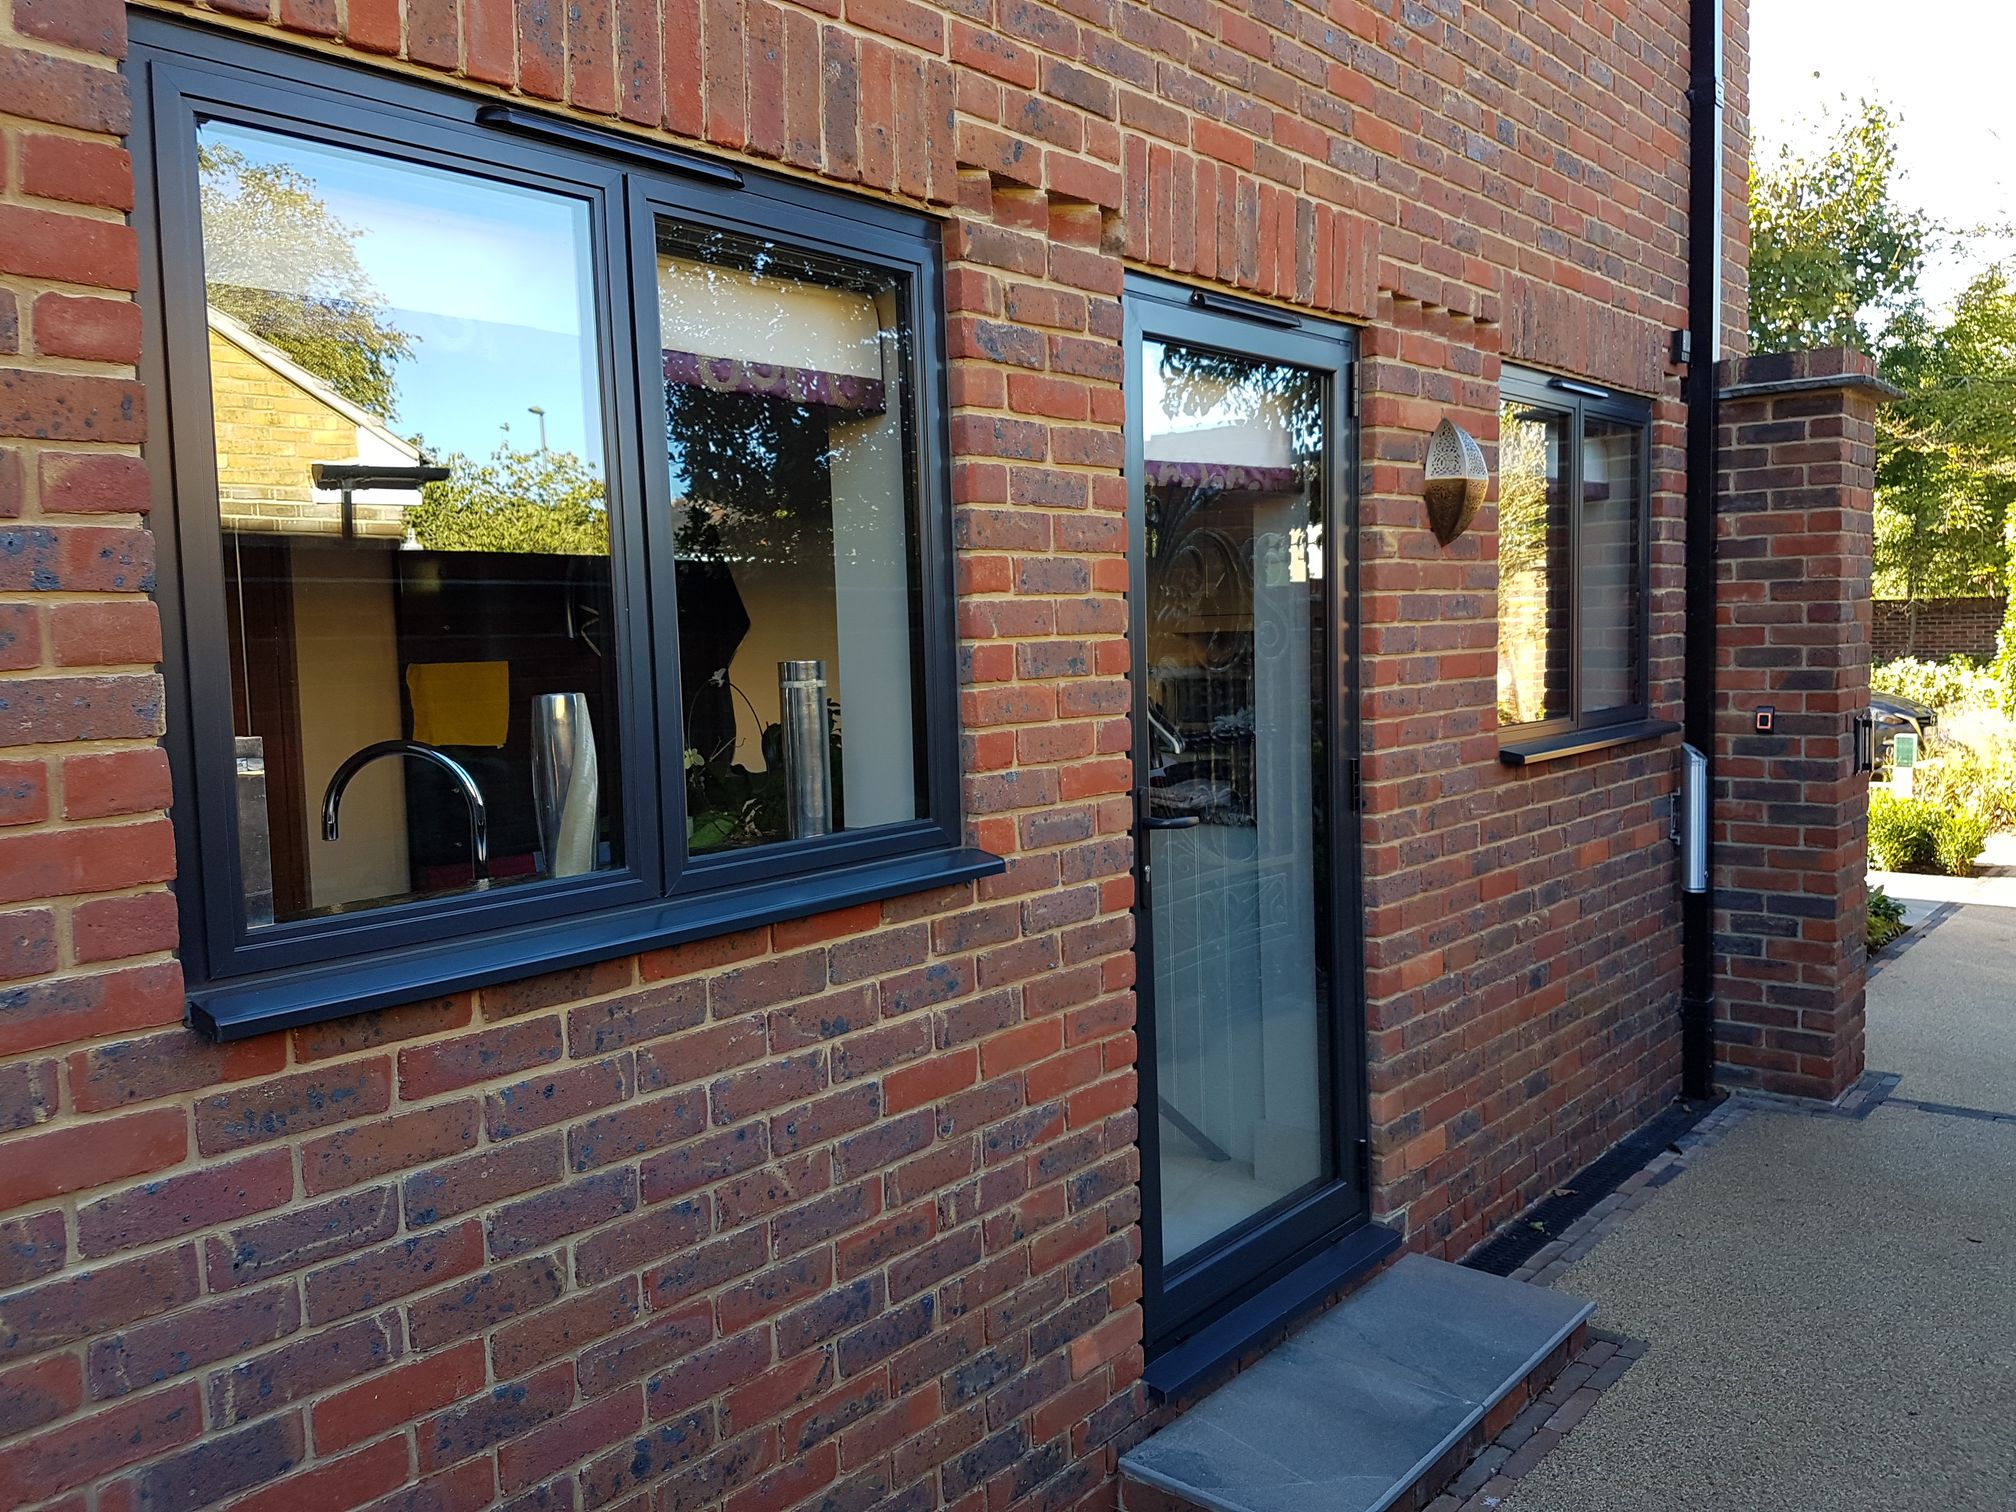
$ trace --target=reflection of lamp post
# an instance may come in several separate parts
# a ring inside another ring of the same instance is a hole
[[[548,451],[547,438],[546,412],[540,405],[527,406],[529,413],[538,418],[540,438],[539,447],[539,452],[543,455]]]
[[[353,537],[354,492],[373,489],[419,492],[425,484],[449,480],[451,470],[442,466],[317,462],[312,465],[311,476],[316,488],[338,488],[341,496],[341,536],[347,540]]]

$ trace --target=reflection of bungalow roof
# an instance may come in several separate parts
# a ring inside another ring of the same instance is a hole
[[[290,358],[284,351],[254,334],[244,324],[210,304],[206,309],[209,327],[287,381],[405,456],[416,461],[421,457],[417,448],[388,429],[383,421],[336,391],[331,385]]]

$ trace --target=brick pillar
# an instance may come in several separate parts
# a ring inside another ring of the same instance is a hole
[[[1832,1100],[1863,1072],[1867,777],[1855,771],[1853,718],[1868,702],[1875,411],[1887,392],[1868,357],[1844,349],[1732,360],[1724,369],[1717,510],[1717,737],[1713,761],[1719,1078],[1728,1084]],[[1757,729],[1761,708],[1776,710],[1769,733]]]

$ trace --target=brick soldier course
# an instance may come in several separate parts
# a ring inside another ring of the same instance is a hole
[[[0,0],[0,1504],[25,1507],[460,1508],[1112,1507],[1115,1446],[1143,1414],[1121,285],[1130,268],[1357,324],[1364,936],[1373,1215],[1452,1258],[1654,1114],[1678,1089],[1679,904],[1668,830],[1676,736],[1515,770],[1497,755],[1494,514],[1445,551],[1425,528],[1419,489],[1427,434],[1447,416],[1494,444],[1502,360],[1641,393],[1653,402],[1651,712],[1678,718],[1682,678],[1682,410],[1668,333],[1687,324],[1687,11],[1681,4],[948,0],[230,0],[145,7],[236,36],[544,107],[932,212],[943,224],[967,838],[1008,861],[1001,875],[218,1047],[185,1028],[149,481],[142,454],[166,401],[142,385],[125,8],[111,0]],[[1742,334],[1746,5],[1730,0],[1729,35],[1728,339]],[[1848,1062],[1732,1005],[1730,1019],[1817,1091]],[[1848,984],[1847,941],[1798,966]]]

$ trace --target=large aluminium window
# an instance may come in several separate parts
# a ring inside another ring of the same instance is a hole
[[[1642,400],[1614,397],[1590,385],[1508,371],[1504,377],[1499,456],[1499,606],[1498,710],[1501,738],[1509,744],[1576,732],[1595,732],[1645,722],[1647,711],[1647,612],[1649,560],[1649,408]]]
[[[193,1002],[198,1020],[223,1038],[974,875],[1000,864],[959,847],[935,238],[922,220],[588,132],[568,123],[322,68],[135,19],[145,37],[134,66],[150,101],[159,284],[155,308],[173,443],[155,450],[173,505],[165,590],[179,611],[178,815]]]

